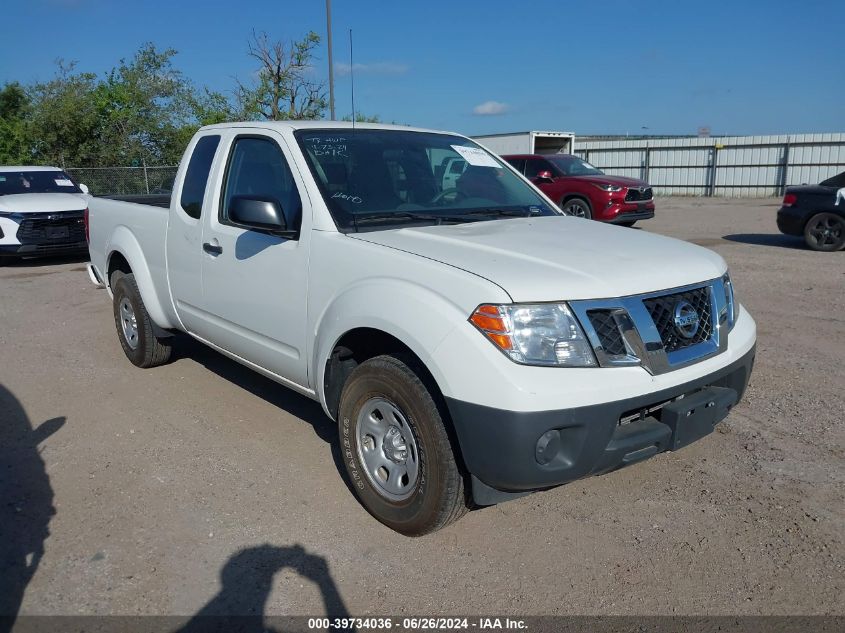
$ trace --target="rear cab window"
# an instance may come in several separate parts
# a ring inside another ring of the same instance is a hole
[[[220,141],[220,135],[208,135],[200,138],[197,142],[192,153],[186,172],[181,192],[180,203],[182,209],[190,218],[199,219],[201,215],[203,201],[214,157]]]

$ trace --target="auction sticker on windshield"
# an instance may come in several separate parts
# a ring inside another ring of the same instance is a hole
[[[480,148],[452,145],[451,147],[465,159],[469,165],[483,167],[489,167],[502,168],[502,166],[498,163],[486,152]]]

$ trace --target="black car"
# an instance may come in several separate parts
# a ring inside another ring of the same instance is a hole
[[[845,171],[816,185],[791,186],[786,189],[782,205],[777,215],[777,224],[780,231],[788,235],[803,236],[808,246],[813,250],[830,252],[841,250],[845,245]]]

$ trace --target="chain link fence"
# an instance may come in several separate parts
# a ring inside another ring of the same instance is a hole
[[[143,194],[167,194],[171,192],[175,178],[178,166],[147,166],[145,167],[114,167],[66,168],[65,170],[76,183],[87,185],[91,194],[99,196]]]

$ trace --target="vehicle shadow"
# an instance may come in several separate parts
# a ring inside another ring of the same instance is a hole
[[[52,418],[33,428],[21,404],[8,389],[0,384],[0,633],[11,631],[20,608],[26,587],[34,576],[44,552],[44,544],[49,534],[49,524],[55,512],[53,501],[54,494],[38,446],[65,424],[65,417]]]
[[[197,633],[209,631],[236,631],[246,633],[272,631],[273,617],[265,619],[264,613],[267,601],[272,590],[275,574],[286,568],[292,569],[301,577],[314,583],[320,591],[326,618],[348,618],[349,614],[337,587],[330,573],[327,561],[321,556],[309,553],[300,545],[282,547],[265,544],[244,549],[231,556],[220,572],[221,590],[209,602],[180,629],[178,633]]]
[[[802,250],[806,250],[807,248],[802,238],[794,236],[779,234],[755,234],[732,234],[723,236],[722,239],[729,241],[752,245],[763,246],[772,246]]]
[[[225,380],[233,383],[245,390],[311,425],[316,435],[330,446],[333,460],[345,484],[350,492],[354,492],[345,474],[346,472],[341,453],[337,429],[337,425],[327,417],[320,404],[232,360],[188,336],[179,334],[174,342],[173,352],[175,361],[179,358],[189,358],[199,363]]]

